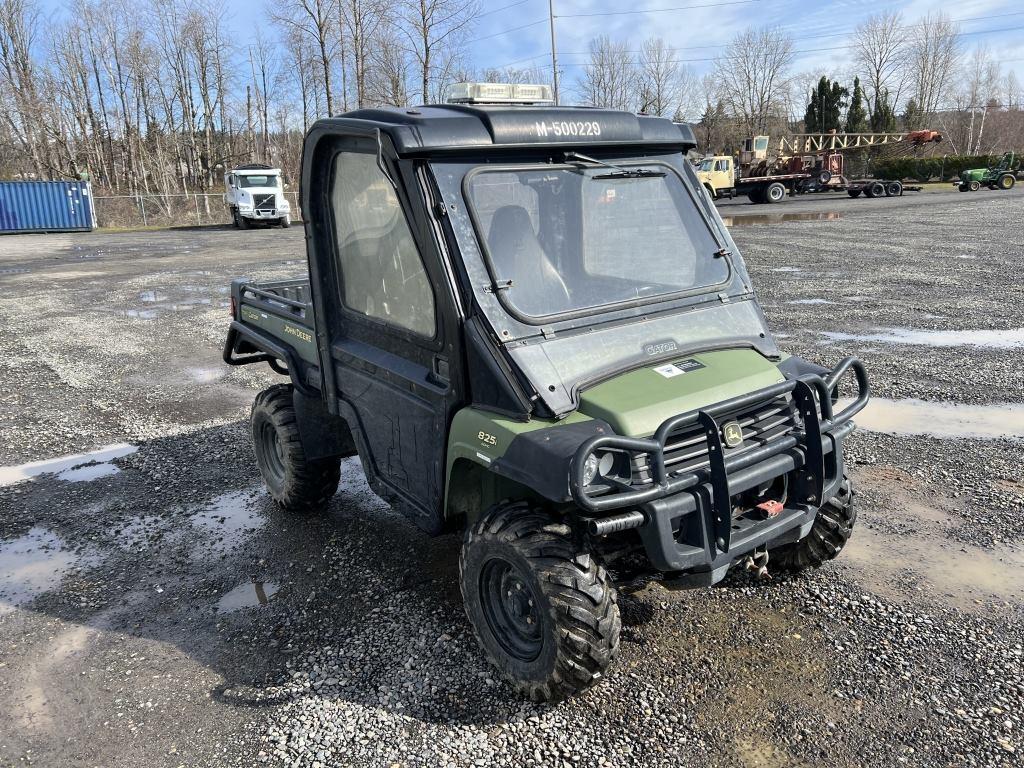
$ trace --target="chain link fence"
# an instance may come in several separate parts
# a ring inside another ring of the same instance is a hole
[[[233,221],[221,194],[187,193],[164,195],[102,195],[93,197],[94,217],[97,227],[112,228],[208,226],[213,225],[230,225]],[[285,192],[284,196],[290,204],[290,215],[292,222],[302,221],[297,192]]]

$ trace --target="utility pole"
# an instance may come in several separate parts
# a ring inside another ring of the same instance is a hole
[[[551,40],[551,54],[553,81],[553,91],[555,106],[559,105],[559,79],[557,63],[555,17],[553,6],[554,0],[549,0],[549,20]]]

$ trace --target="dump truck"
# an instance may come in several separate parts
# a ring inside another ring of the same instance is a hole
[[[239,166],[225,173],[225,186],[224,201],[229,211],[234,227],[247,230],[253,223],[261,222],[287,228],[291,224],[290,205],[285,196],[281,170],[264,164],[254,163]]]
[[[326,509],[344,472],[362,470],[371,488],[429,534],[460,531],[459,582],[467,616],[485,656],[520,694],[539,701],[559,700],[599,681],[618,653],[621,627],[616,585],[654,578],[673,588],[713,585],[735,567],[762,574],[819,567],[839,554],[854,530],[854,489],[845,472],[845,442],[870,394],[865,367],[851,356],[828,368],[782,351],[768,327],[739,250],[685,157],[697,144],[689,127],[621,111],[553,106],[548,86],[481,83],[456,86],[449,104],[363,109],[316,122],[305,137],[301,185],[309,275],[281,281],[234,280],[224,359],[230,366],[265,362],[284,379],[256,395],[250,419],[255,458],[269,494],[285,512],[300,514]]]
[[[953,183],[962,192],[979,190],[983,185],[991,189],[997,189],[1008,190],[1013,188],[1016,182],[1016,176],[1020,168],[1020,163],[1016,160],[1014,152],[1007,152],[1002,157],[999,162],[986,168],[970,169],[962,172],[959,180]]]

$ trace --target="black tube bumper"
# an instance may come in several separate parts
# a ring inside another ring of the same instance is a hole
[[[842,441],[855,428],[851,418],[867,404],[871,392],[863,364],[851,356],[826,375],[805,374],[763,389],[665,420],[650,440],[608,435],[595,436],[579,447],[573,459],[569,490],[583,514],[591,519],[590,531],[636,528],[653,568],[668,573],[687,572],[675,581],[682,586],[714,583],[724,576],[729,566],[739,558],[770,543],[775,546],[807,536],[820,506],[836,495],[843,478]],[[719,417],[789,394],[799,414],[799,427],[757,447],[726,457]],[[647,454],[654,481],[638,488],[622,483],[611,492],[592,493],[582,482],[586,458],[599,449]],[[672,433],[682,427],[703,429],[708,459],[704,468],[671,474],[666,470],[665,450]],[[786,478],[785,506],[775,515],[766,515],[756,508],[736,514],[733,497],[782,477]],[[856,400],[837,415],[832,412],[831,392],[840,378],[852,368],[860,391]],[[602,518],[614,509],[626,512],[601,525]]]

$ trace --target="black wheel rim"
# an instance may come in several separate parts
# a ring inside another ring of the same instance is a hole
[[[256,443],[261,456],[266,476],[266,482],[274,488],[278,488],[283,484],[285,477],[285,467],[284,450],[274,425],[267,421],[261,421],[257,430]]]
[[[492,558],[484,564],[480,577],[480,598],[487,623],[492,635],[507,654],[521,661],[533,661],[540,655],[543,643],[542,613],[530,579],[515,565],[501,558]]]

